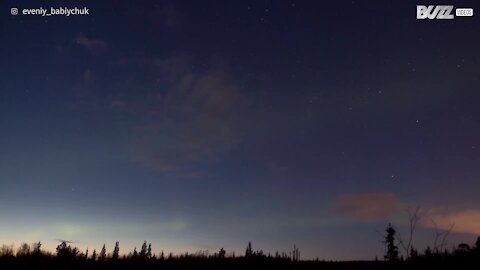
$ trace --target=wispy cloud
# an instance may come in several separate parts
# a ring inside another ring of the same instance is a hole
[[[334,209],[335,213],[345,216],[361,220],[382,220],[397,214],[406,209],[406,204],[399,199],[395,194],[387,192],[375,192],[371,193],[364,193],[348,194],[340,196],[334,203]],[[464,233],[478,235],[480,234],[480,209],[471,208],[469,209],[457,209],[426,207],[421,207],[419,215],[419,225],[425,228],[444,230],[450,230],[456,233]]]
[[[339,214],[358,219],[365,220],[381,220],[398,213],[403,209],[404,205],[393,193],[385,192],[373,192],[371,193],[366,193],[346,194],[337,199],[334,206],[334,211]]]
[[[197,165],[214,162],[220,159],[221,155],[233,148],[241,141],[241,133],[238,127],[238,122],[245,99],[227,68],[215,68],[199,71],[192,71],[190,61],[186,56],[157,60],[150,63],[155,68],[158,75],[157,82],[153,83],[154,87],[139,100],[132,102],[118,97],[112,100],[112,107],[133,113],[142,119],[134,130],[132,150],[134,160],[153,169],[163,172],[173,172],[185,175],[198,175],[198,171],[192,168]]]
[[[91,54],[96,54],[104,52],[108,50],[108,45],[105,41],[98,39],[90,38],[86,37],[83,33],[78,33],[75,39],[76,43],[80,45],[87,49]]]

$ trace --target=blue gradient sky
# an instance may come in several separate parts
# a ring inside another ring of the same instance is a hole
[[[0,27],[0,242],[4,244],[43,241],[46,248],[54,250],[57,238],[72,240],[82,248],[99,249],[104,242],[109,250],[119,240],[122,252],[128,252],[146,240],[152,243],[155,251],[175,252],[225,248],[242,254],[248,241],[252,241],[255,249],[289,251],[296,243],[305,258],[346,259],[371,259],[383,252],[380,233],[389,221],[406,235],[407,216],[405,210],[410,206],[421,206],[422,218],[414,244],[420,248],[433,243],[432,218],[441,230],[455,224],[449,243],[472,242],[480,232],[480,163],[479,25],[478,17],[420,21],[415,18],[416,2],[343,1],[327,4],[313,1],[149,1],[108,3],[95,1],[1,1]],[[77,6],[90,8],[91,16],[44,17],[7,14],[13,6],[20,8]],[[457,6],[478,8],[477,3],[459,1]]]

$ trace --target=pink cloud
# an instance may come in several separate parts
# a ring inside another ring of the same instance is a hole
[[[370,193],[360,193],[344,195],[337,199],[334,209],[336,213],[355,218],[365,220],[378,220],[386,218],[397,213],[403,209],[403,204],[393,193],[385,192],[372,192]]]
[[[427,215],[426,217],[422,219],[421,225],[428,228],[435,228],[434,222],[438,229],[445,230],[451,229],[450,228],[453,223],[454,225],[451,232],[466,233],[478,235],[480,234],[480,209],[467,209],[465,210],[454,211],[444,212],[438,211]]]

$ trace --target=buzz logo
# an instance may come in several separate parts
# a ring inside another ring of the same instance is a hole
[[[454,19],[454,15],[452,13],[454,6],[448,5],[436,5],[438,6],[432,5],[427,6],[421,5],[417,5],[417,19]]]

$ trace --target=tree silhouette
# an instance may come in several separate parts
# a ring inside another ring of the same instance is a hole
[[[416,250],[413,246],[411,246],[409,254],[409,258],[411,259],[415,259],[418,258],[419,255],[418,254],[417,248]]]
[[[146,257],[150,259],[151,257],[152,259],[152,250],[151,243],[149,243],[146,254]]]
[[[96,249],[94,249],[92,255],[91,259],[92,261],[96,261],[97,256],[96,251]]]
[[[466,253],[470,251],[471,249],[469,245],[465,243],[460,243],[457,248],[456,252],[461,253]]]
[[[2,245],[0,248],[0,256],[3,257],[13,257],[14,253],[13,250],[13,246]]]
[[[61,256],[59,255],[62,254],[67,248],[67,246],[66,242],[60,242],[62,243],[58,245],[56,249],[57,253],[57,256]]]
[[[245,257],[251,257],[253,256],[253,252],[251,242],[249,242],[246,249],[245,253]]]
[[[389,223],[386,229],[386,232],[385,239],[383,242],[386,246],[387,250],[385,256],[384,254],[384,258],[388,261],[397,261],[398,259],[399,254],[397,245],[395,244],[396,238],[395,239],[396,234],[396,230],[394,229],[390,223]]]
[[[142,245],[141,250],[139,256],[139,257],[143,259],[147,257],[147,244],[145,240],[144,243]]]
[[[61,244],[58,245],[56,249],[57,253],[57,258],[62,259],[74,259],[77,255],[79,252],[79,250],[75,247],[72,248],[69,244],[68,246],[65,241],[62,241]]]
[[[435,237],[433,245],[433,251],[436,253],[442,252],[440,251],[445,248],[447,244],[447,239],[450,233],[454,227],[455,225],[454,223],[450,224],[449,228],[445,230],[443,230],[439,229],[435,221],[432,218],[431,223],[433,224],[435,231]]]
[[[28,256],[30,255],[30,247],[27,243],[23,243],[18,249],[16,255],[17,257]]]
[[[41,247],[42,245],[40,241],[35,243],[32,246],[32,255],[37,256],[41,255]]]
[[[117,241],[114,248],[112,255],[112,260],[117,260],[119,257],[119,242]]]
[[[99,254],[98,260],[101,261],[105,261],[106,259],[106,248],[105,244],[104,244]]]
[[[424,252],[424,254],[426,257],[430,257],[433,253],[433,252],[430,246],[427,246]]]
[[[294,245],[294,249],[292,253],[293,253],[292,256],[293,254],[292,260],[295,261],[299,261],[300,259],[300,252],[298,248],[297,249],[296,245]]]
[[[409,223],[409,230],[408,237],[406,241],[401,236],[399,232],[397,237],[400,245],[403,249],[406,255],[407,259],[411,257],[410,253],[413,249],[413,240],[414,234],[417,224],[421,219],[420,212],[420,208],[418,205],[417,207],[413,209],[409,207],[407,211],[408,215]]]
[[[124,269],[193,269],[197,266],[201,269],[241,269],[251,265],[251,269],[294,269],[301,270],[321,268],[328,269],[444,269],[470,269],[470,263],[477,269],[480,264],[480,237],[476,238],[476,242],[472,245],[462,243],[450,249],[445,249],[438,252],[430,247],[425,250],[423,254],[418,252],[412,245],[410,249],[410,258],[400,257],[398,233],[392,225],[388,223],[383,241],[387,250],[384,258],[388,261],[396,261],[392,264],[386,264],[378,261],[377,257],[371,261],[364,262],[360,265],[355,262],[345,262],[345,267],[336,267],[337,262],[329,263],[318,259],[309,261],[308,264],[296,262],[300,260],[300,253],[295,244],[291,252],[278,252],[272,253],[259,250],[253,251],[251,242],[248,243],[245,253],[247,259],[243,265],[243,258],[236,258],[233,252],[228,255],[223,246],[219,251],[212,254],[207,251],[201,251],[194,253],[184,253],[180,255],[169,253],[167,261],[163,251],[156,257],[153,252],[151,243],[147,245],[145,241],[142,247],[142,260],[136,248],[127,255],[119,256],[119,242],[116,242],[111,256],[106,252],[105,243],[98,255],[94,248],[90,258],[88,247],[84,253],[69,245],[67,240],[62,242],[56,248],[56,256],[48,251],[39,253],[39,257],[32,257],[33,251],[39,252],[40,243],[35,243],[30,246],[26,244],[21,245],[14,254],[12,245],[6,245],[0,246],[0,269],[29,269],[33,268],[46,269]],[[326,263],[333,267],[327,267]],[[107,261],[111,257],[111,262]]]
[[[226,257],[226,252],[224,248],[221,248],[218,254],[218,257],[223,259],[224,258]]]
[[[135,247],[132,255],[132,259],[137,259],[138,257],[138,253],[136,247]]]

